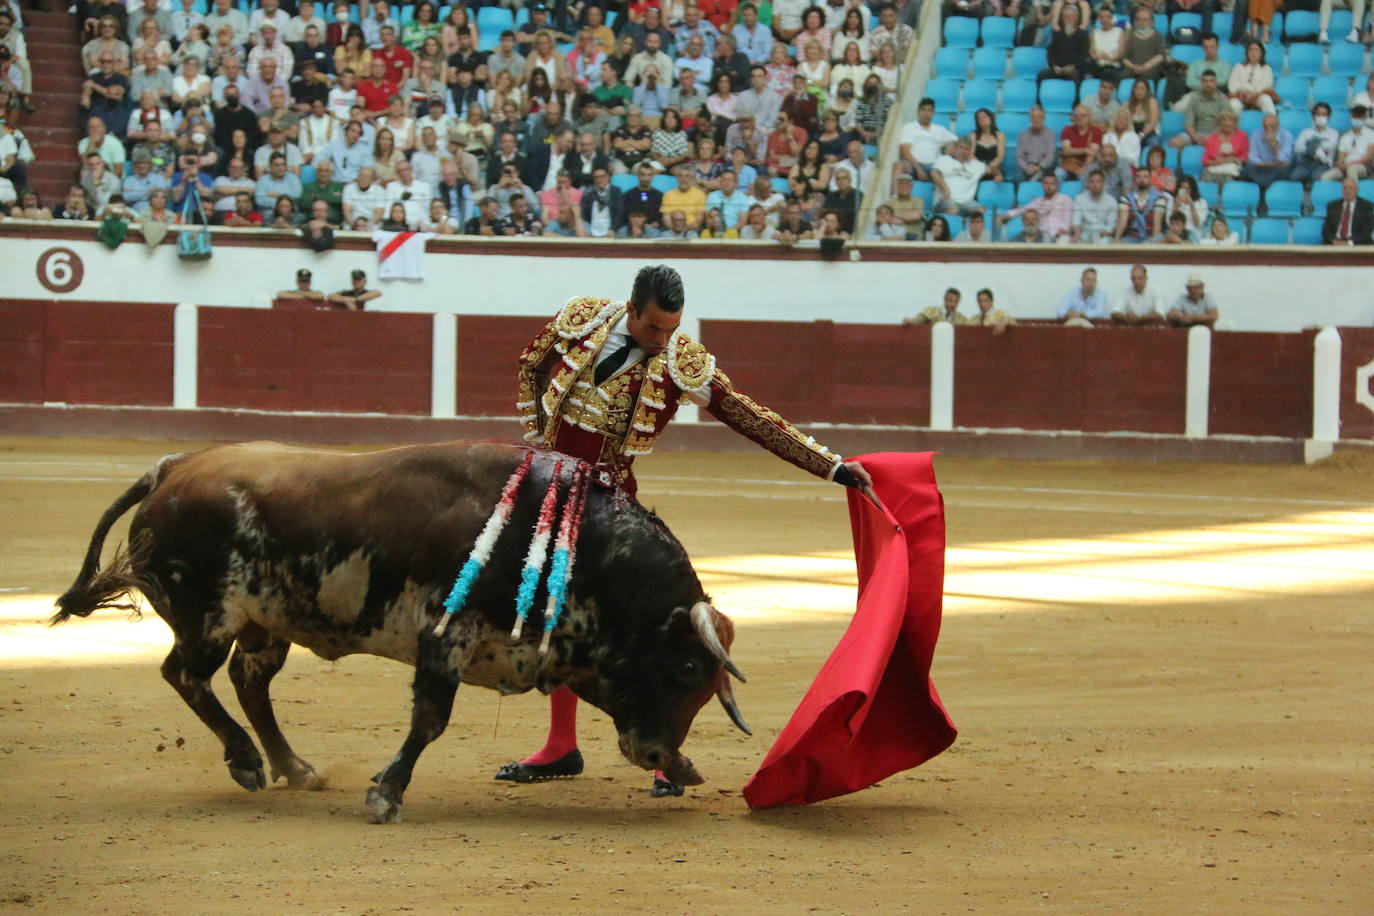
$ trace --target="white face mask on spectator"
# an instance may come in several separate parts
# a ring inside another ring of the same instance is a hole
[[[1318,128],[1323,128],[1327,126],[1329,118],[1324,115],[1314,116],[1314,125]]]
[[[193,143],[198,145],[202,144],[206,141],[207,137],[203,132],[196,132],[191,134],[191,139]]]

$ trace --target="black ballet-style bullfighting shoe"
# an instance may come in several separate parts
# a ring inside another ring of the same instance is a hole
[[[556,760],[546,764],[533,764],[521,762],[510,763],[501,767],[495,775],[495,779],[523,783],[537,782],[576,776],[583,772],[584,762],[580,750],[575,749]]]

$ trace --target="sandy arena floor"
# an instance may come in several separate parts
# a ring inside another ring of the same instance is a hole
[[[360,806],[369,778],[398,748],[409,713],[409,668],[372,657],[327,663],[298,649],[274,684],[278,713],[297,750],[329,778],[324,792],[244,791],[230,781],[216,741],[158,676],[169,633],[155,615],[133,624],[113,612],[44,629],[52,598],[71,582],[99,513],[156,457],[186,444],[0,439],[0,728],[0,911],[62,914],[564,912],[910,912],[1371,913],[1374,902],[1374,461],[1340,457],[1317,468],[1125,465],[939,460],[950,525],[945,626],[932,673],[962,735],[950,751],[869,791],[807,808],[749,813],[739,793],[849,620],[854,582],[843,495],[762,455],[657,455],[642,462],[642,493],[686,544],[718,605],[738,621],[735,657],[751,680],[737,692],[756,737],[737,734],[715,704],[704,709],[685,748],[709,781],[676,801],[650,799],[647,775],[619,758],[611,724],[597,712],[582,717],[587,776],[558,784],[514,787],[490,779],[495,767],[536,747],[546,722],[543,699],[463,688],[449,732],[421,757],[400,826],[371,826]],[[228,708],[239,714],[224,671],[215,683]]]

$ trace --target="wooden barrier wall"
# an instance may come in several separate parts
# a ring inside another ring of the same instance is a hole
[[[103,405],[171,406],[172,400],[173,345],[173,308],[171,304],[25,300],[0,301],[0,400],[21,403],[58,402]]]
[[[1183,434],[1187,333],[1177,330],[1022,326],[999,336],[984,328],[957,328],[955,335],[954,425],[959,428],[1010,428]],[[432,316],[424,314],[201,308],[198,335],[198,404],[205,407],[429,416],[431,406]],[[930,418],[930,328],[884,325],[701,320],[701,337],[738,389],[795,422],[926,426]],[[0,402],[165,406],[172,404],[173,305],[0,299]],[[1210,433],[1303,438],[1312,434],[1313,333],[1226,332],[1212,335]],[[458,415],[512,417],[517,356],[543,325],[543,317],[461,316],[456,321]],[[1374,360],[1374,328],[1342,329],[1342,438],[1374,438],[1374,413],[1356,400],[1355,369]]]
[[[417,314],[230,308],[203,308],[199,310],[198,361],[199,406],[269,410],[428,415],[431,406],[432,316]]]

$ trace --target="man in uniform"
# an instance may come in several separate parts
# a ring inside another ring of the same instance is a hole
[[[934,324],[942,321],[957,325],[963,325],[971,323],[969,318],[958,310],[961,299],[961,292],[956,288],[951,287],[946,290],[943,297],[943,306],[930,306],[917,315],[902,319],[904,325],[921,324]]]
[[[597,466],[633,496],[637,488],[631,465],[637,455],[648,454],[684,399],[704,407],[725,424],[785,460],[817,476],[852,487],[871,486],[871,480],[859,462],[846,462],[775,414],[737,391],[703,346],[678,330],[684,303],[683,281],[674,269],[661,264],[639,270],[628,302],[592,297],[573,298],[521,354],[517,401],[526,440],[576,457]],[[520,783],[580,774],[584,764],[576,742],[576,696],[564,686],[551,695],[551,730],[543,748],[523,761],[502,766],[495,777]],[[683,794],[659,772],[652,791],[655,796]]]

